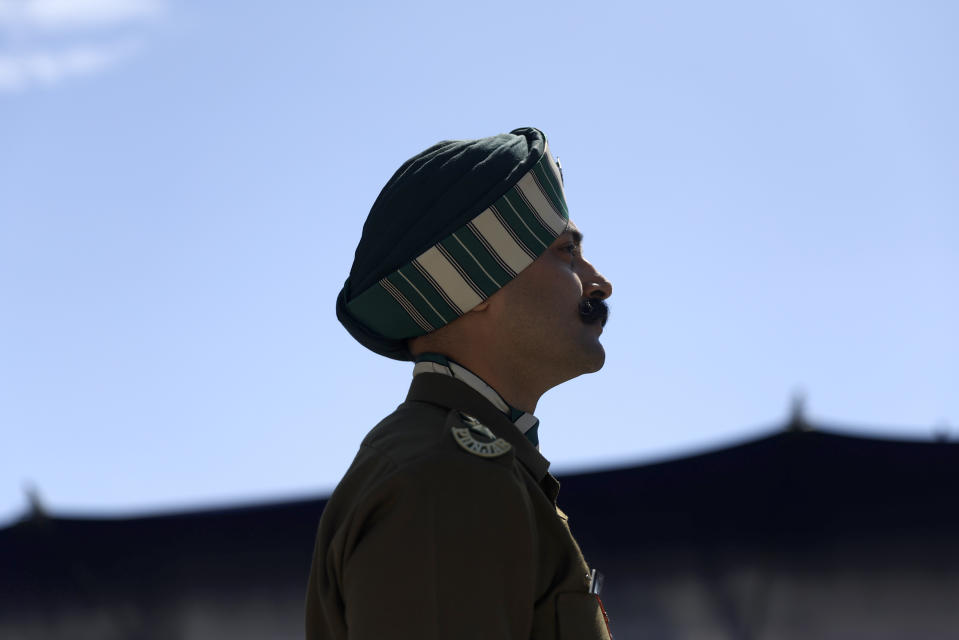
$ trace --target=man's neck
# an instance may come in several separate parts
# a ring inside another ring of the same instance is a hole
[[[517,371],[511,367],[496,366],[483,358],[466,358],[450,355],[449,357],[479,377],[499,394],[508,405],[515,408],[528,413],[534,413],[540,397],[546,390],[536,391],[529,387],[530,378],[524,376],[522,371]]]

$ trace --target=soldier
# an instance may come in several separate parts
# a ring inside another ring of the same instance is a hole
[[[330,499],[320,520],[306,602],[307,639],[609,638],[607,624],[586,563],[556,502],[559,484],[547,471],[549,463],[539,452],[535,407],[543,392],[573,377],[600,369],[606,357],[599,338],[606,321],[612,286],[582,255],[582,233],[569,221],[560,172],[540,131],[526,128],[480,140],[440,142],[403,164],[380,193],[367,218],[349,277],[337,299],[337,317],[355,339],[379,355],[416,362],[406,401],[367,434],[354,461]]]

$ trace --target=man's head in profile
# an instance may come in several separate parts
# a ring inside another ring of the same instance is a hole
[[[440,142],[405,163],[385,186],[369,214],[350,275],[337,301],[337,315],[354,337],[373,351],[392,358],[413,360],[425,353],[440,353],[470,369],[500,393],[509,404],[531,412],[544,391],[578,375],[601,369],[605,356],[599,337],[609,312],[604,301],[612,294],[612,286],[582,255],[582,232],[568,219],[561,174],[540,131],[528,128],[481,140]]]

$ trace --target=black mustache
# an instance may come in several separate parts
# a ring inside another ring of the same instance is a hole
[[[585,298],[580,302],[579,309],[580,314],[583,321],[588,324],[594,324],[601,321],[601,326],[605,327],[609,317],[610,311],[608,304],[603,300],[596,298]]]

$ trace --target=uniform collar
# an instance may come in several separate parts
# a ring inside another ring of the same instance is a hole
[[[414,377],[407,398],[408,402],[424,402],[466,413],[476,418],[490,429],[494,434],[507,440],[514,448],[516,456],[527,469],[553,503],[559,490],[559,483],[548,473],[549,463],[512,423],[506,415],[487,398],[462,381],[447,375],[430,372],[423,372]]]
[[[504,414],[537,449],[539,444],[538,435],[539,420],[532,414],[510,406],[495,390],[478,376],[457,363],[440,354],[432,353],[425,353],[418,356],[413,372],[414,378],[425,373],[438,373],[461,381],[480,394]]]

